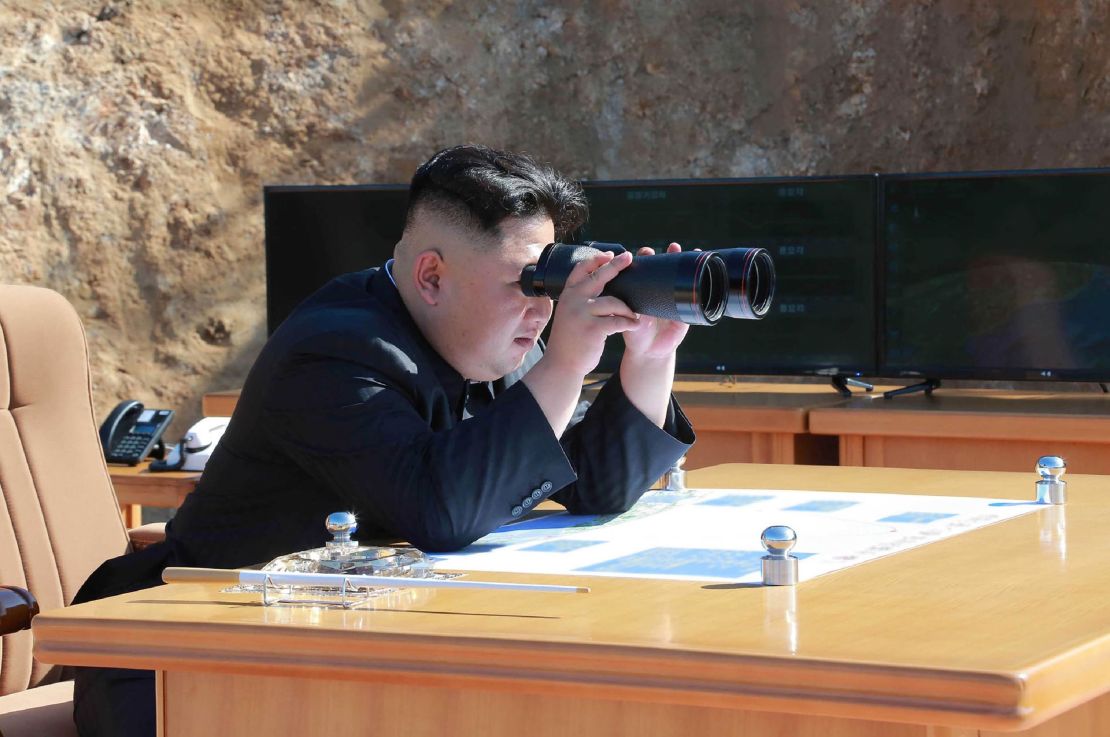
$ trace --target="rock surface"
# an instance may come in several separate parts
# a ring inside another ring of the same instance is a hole
[[[400,182],[435,149],[466,140],[528,151],[575,176],[594,178],[715,177],[1110,165],[1110,4],[1082,0],[1011,3],[762,0],[758,2],[636,0],[447,2],[443,0],[202,0],[102,2],[3,0],[0,15],[0,281],[51,286],[75,303],[87,327],[99,414],[127,396],[179,409],[178,431],[198,416],[203,391],[239,386],[265,335],[262,184]]]

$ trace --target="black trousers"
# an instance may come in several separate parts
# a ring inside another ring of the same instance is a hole
[[[74,718],[80,737],[154,737],[156,733],[156,708],[154,671],[124,669],[80,667],[76,669],[74,689]]]

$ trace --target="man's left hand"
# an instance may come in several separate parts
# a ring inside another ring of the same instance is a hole
[[[688,324],[678,321],[667,320],[640,314],[637,327],[624,331],[626,354],[629,358],[652,359],[668,357],[673,354],[686,335],[689,328]],[[654,255],[654,251],[649,247],[642,247],[637,252],[638,257]],[[677,243],[670,243],[666,253],[682,252],[682,247]]]

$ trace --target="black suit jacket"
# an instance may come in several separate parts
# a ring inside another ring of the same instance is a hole
[[[626,399],[616,375],[609,380],[582,417],[558,439],[526,386],[518,380],[542,355],[538,345],[518,371],[494,383],[467,382],[432,349],[415,326],[386,270],[372,269],[336,278],[305,302],[271,336],[249,374],[229,426],[208,463],[196,490],[189,495],[169,526],[167,551],[156,565],[171,563],[211,567],[237,567],[265,562],[279,555],[320,546],[328,538],[323,521],[333,511],[354,511],[358,517],[360,541],[406,540],[428,552],[459,549],[551,496],[575,513],[623,512],[690,447],[693,430],[673,399],[664,430],[655,426]]]

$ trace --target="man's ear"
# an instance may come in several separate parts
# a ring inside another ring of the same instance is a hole
[[[414,282],[419,296],[425,303],[431,306],[438,304],[441,286],[440,282],[443,274],[444,266],[443,260],[439,252],[434,249],[429,249],[418,254],[415,258],[413,272]]]

